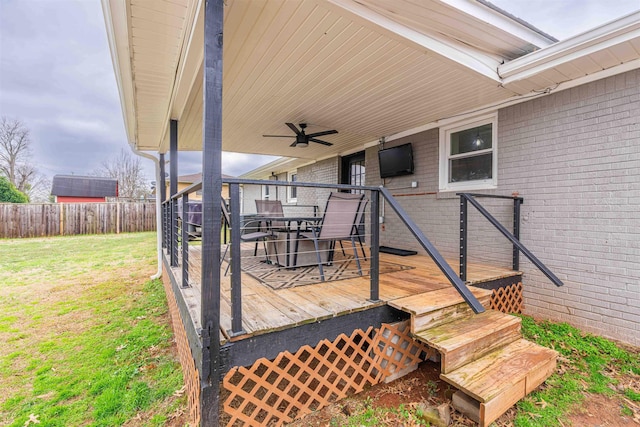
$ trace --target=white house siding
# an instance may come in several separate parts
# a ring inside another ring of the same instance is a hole
[[[525,307],[529,314],[550,319],[566,321],[583,329],[638,345],[640,339],[640,70],[635,70],[504,109],[499,112],[499,186],[502,193],[518,191],[525,197],[521,240],[535,253],[565,282],[565,287],[557,288],[527,263],[522,263],[525,274]]]

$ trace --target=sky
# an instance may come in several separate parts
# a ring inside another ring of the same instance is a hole
[[[123,149],[129,149],[99,0],[0,0],[0,116],[21,120],[30,131],[34,164],[39,171],[50,178],[56,174],[86,175],[98,168],[102,162],[114,157]],[[640,9],[640,0],[492,0],[494,4],[560,40],[564,39]],[[223,173],[236,176],[275,159],[271,157],[223,153]],[[200,153],[181,153],[179,155],[179,175],[201,171]],[[148,179],[154,180],[153,163],[143,158],[142,163]]]

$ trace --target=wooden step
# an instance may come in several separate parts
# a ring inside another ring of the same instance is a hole
[[[520,330],[521,322],[520,318],[492,310],[488,310],[483,313],[470,315],[436,327],[426,329],[415,334],[416,338],[441,352],[441,373],[446,374],[468,363],[478,359],[498,348],[513,342],[521,338]]]
[[[487,426],[505,412],[514,404],[535,389],[555,371],[557,352],[522,339],[520,339],[456,370],[447,374],[441,374],[441,378],[455,387],[479,403],[477,416],[480,421],[480,427]]]
[[[442,289],[392,300],[387,303],[393,307],[411,314],[411,333],[415,333],[428,327],[434,327],[474,313],[454,287],[448,287]],[[489,302],[492,291],[474,287],[469,287],[474,296],[478,299],[485,308],[489,308]]]

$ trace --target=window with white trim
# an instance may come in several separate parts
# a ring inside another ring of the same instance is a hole
[[[287,187],[288,201],[290,203],[296,203],[297,201],[297,187]],[[296,182],[297,180],[297,171],[293,171],[295,172],[289,172],[288,180],[291,182]]]
[[[262,188],[262,199],[265,200],[270,200],[272,195],[271,196],[272,190],[271,186],[267,185],[263,185]]]
[[[440,180],[439,187],[441,191],[462,191],[497,188],[497,114],[488,115],[440,128]]]

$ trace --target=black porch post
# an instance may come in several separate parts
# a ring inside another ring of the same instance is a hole
[[[467,227],[468,213],[467,200],[462,194],[460,197],[460,231],[459,272],[459,276],[462,281],[467,281]]]
[[[224,0],[207,0],[205,4],[204,47],[203,116],[203,168],[202,191],[203,196],[202,217],[201,315],[202,335],[202,371],[200,375],[201,385],[200,402],[202,426],[213,426],[219,424],[220,356],[220,343],[219,339],[220,323],[220,239],[221,221],[220,200],[222,188],[221,163],[222,139],[222,70],[223,12]]]
[[[173,197],[177,192],[178,160],[178,121],[172,119],[170,122],[170,196]],[[170,244],[169,248],[170,256],[170,266],[178,266],[177,239],[177,199],[172,199],[170,203],[171,207],[171,223],[169,239]]]
[[[156,183],[156,191],[160,191],[160,201],[162,205],[161,211],[163,216],[162,221],[162,230],[157,231],[162,233],[162,247],[165,248],[167,247],[166,222],[166,206],[163,204],[166,200],[166,192],[165,169],[165,157],[164,153],[159,153],[160,177],[160,182]]]
[[[379,301],[379,219],[379,213],[380,195],[379,191],[371,191],[371,207],[370,220],[371,234],[370,257],[370,301]]]

